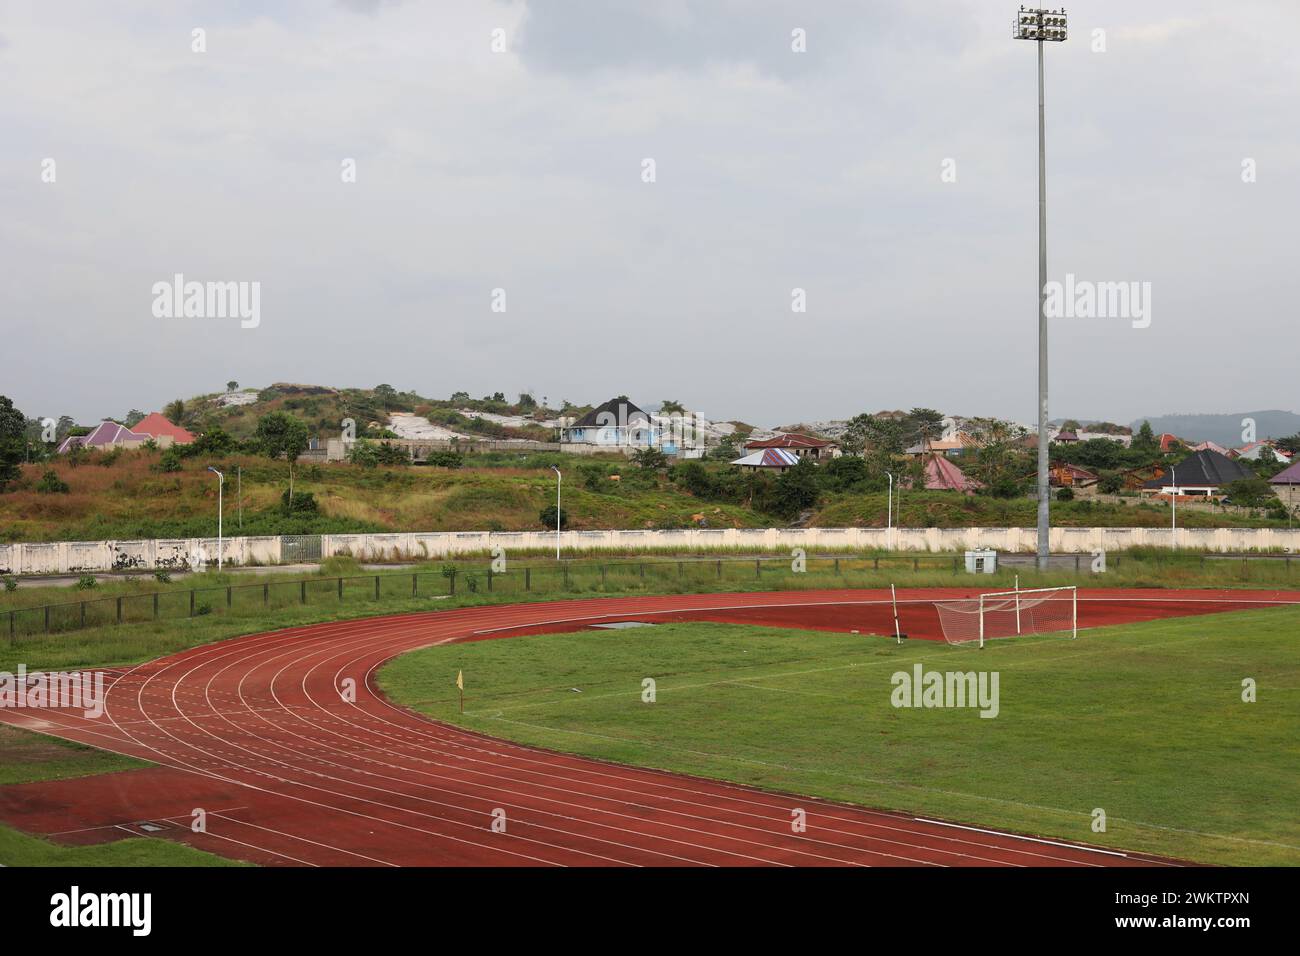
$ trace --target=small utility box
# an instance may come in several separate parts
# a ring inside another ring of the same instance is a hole
[[[990,549],[965,551],[965,566],[968,573],[977,573],[994,574],[997,568],[997,551]]]

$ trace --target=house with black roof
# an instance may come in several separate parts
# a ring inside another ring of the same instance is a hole
[[[1208,449],[1193,453],[1182,461],[1165,469],[1165,474],[1142,483],[1142,493],[1157,496],[1165,495],[1215,497],[1221,495],[1223,486],[1237,480],[1255,477],[1255,473],[1236,461],[1218,452]]]
[[[605,446],[612,448],[647,448],[660,446],[660,431],[651,415],[636,405],[626,396],[618,396],[605,402],[578,418],[560,426],[560,443]]]

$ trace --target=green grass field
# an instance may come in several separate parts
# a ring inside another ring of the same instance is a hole
[[[995,643],[983,651],[918,640],[898,646],[884,638],[701,623],[522,637],[429,648],[403,656],[381,670],[380,683],[395,699],[441,720],[526,743],[629,764],[680,771],[763,787],[1118,848],[1226,865],[1300,864],[1300,608],[1284,608],[1180,619],[1084,631],[1076,642],[1050,635]],[[891,706],[891,675],[917,664],[942,671],[995,670],[1000,674],[1000,713],[990,720],[969,709],[904,709]],[[453,681],[462,669],[467,683],[466,713],[458,715]],[[1258,684],[1258,702],[1242,702],[1242,679],[1250,677]],[[642,679],[657,681],[657,702],[641,702]],[[1107,814],[1106,833],[1091,830],[1095,807]]]

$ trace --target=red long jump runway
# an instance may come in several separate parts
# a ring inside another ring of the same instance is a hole
[[[96,720],[71,710],[0,711],[0,720],[151,761],[153,769],[0,788],[0,820],[74,844],[149,833],[252,862],[287,865],[863,865],[1097,866],[1155,865],[1172,861],[942,823],[692,777],[629,767],[517,745],[436,722],[389,703],[375,687],[375,672],[386,660],[416,647],[547,630],[576,630],[600,621],[698,619],[893,633],[888,591],[844,590],[795,592],[621,597],[447,610],[320,624],[233,639],[206,645],[113,674],[104,715]],[[1080,592],[1081,625],[1300,602],[1299,592],[1158,592]],[[976,594],[969,588],[901,594],[904,627],[916,636],[938,627],[932,601]],[[807,811],[807,832],[791,832],[791,810]],[[195,808],[206,812],[204,833],[190,829]],[[506,833],[492,831],[493,811],[505,811]],[[349,679],[356,684],[354,703],[339,693]]]

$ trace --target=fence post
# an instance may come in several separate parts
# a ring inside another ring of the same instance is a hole
[[[304,580],[300,582],[300,603],[305,604],[306,602],[306,581]]]
[[[417,582],[418,574],[413,572],[412,577],[412,597],[417,597]]]
[[[85,629],[86,623],[86,602],[82,600],[80,608],[80,626]]]
[[[525,567],[525,590],[530,592],[531,588],[531,567]]]
[[[12,609],[9,613],[9,636],[11,646],[16,643],[16,611]]]
[[[645,568],[644,563],[639,563],[639,570],[640,577],[643,581],[645,577]]]
[[[489,564],[487,571],[487,581],[488,591],[491,592],[493,591],[493,579],[494,577],[492,568]]]
[[[123,609],[122,598],[120,595],[116,600],[116,617],[117,623],[121,624],[123,620]]]
[[[918,570],[919,564],[919,558],[914,557],[913,562],[913,569],[915,573]]]
[[[153,596],[153,616],[155,620],[158,618],[159,612],[159,595],[156,591]]]
[[[44,630],[47,635],[50,631],[50,606],[46,605],[44,608]]]
[[[756,557],[755,562],[756,579],[759,579],[761,576],[761,559],[757,558]]]
[[[719,559],[717,562],[717,576],[718,580],[722,580],[722,561]]]
[[[879,571],[879,556],[875,556],[873,559],[873,570]]]
[[[376,574],[374,581],[374,597],[377,602],[380,596],[380,576]]]
[[[562,565],[563,575],[564,588],[567,590],[569,587],[569,575],[568,568],[567,564]]]
[[[344,577],[340,576],[337,581],[337,596],[340,603],[343,599],[343,578]]]
[[[837,577],[840,573],[840,561],[837,556],[834,560],[834,572]]]
[[[193,617],[195,612],[195,590],[192,588],[189,592],[189,613],[190,617]],[[119,603],[119,610],[120,608],[120,601]]]
[[[227,607],[229,610],[232,606],[232,590],[231,586],[227,586],[226,591],[226,599]]]
[[[1077,575],[1080,571],[1080,555],[1076,554],[1075,559],[1075,571]]]
[[[263,588],[263,592],[264,606],[269,605],[269,583],[264,583]]]
[[[680,561],[677,562],[678,577],[680,580],[683,575],[683,563]]]

